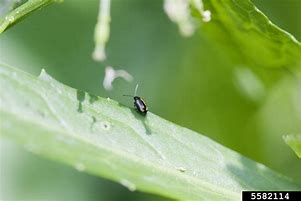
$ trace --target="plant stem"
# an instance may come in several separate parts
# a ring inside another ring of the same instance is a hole
[[[13,24],[27,15],[32,12],[42,7],[46,6],[51,3],[55,2],[59,2],[62,0],[30,0],[25,3],[8,13],[0,23],[0,34]]]

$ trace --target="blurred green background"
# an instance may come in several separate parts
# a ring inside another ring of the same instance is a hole
[[[55,4],[36,12],[0,36],[0,60],[37,76],[43,67],[51,76],[72,87],[104,97],[110,97],[132,108],[132,101],[121,95],[133,93],[135,85],[139,83],[139,94],[147,100],[150,111],[171,121],[201,133],[228,147],[281,173],[293,178],[296,182],[301,183],[301,162],[280,137],[285,134],[301,133],[301,115],[296,108],[296,87],[289,74],[267,89],[260,80],[255,81],[259,87],[247,94],[239,87],[241,83],[237,76],[248,74],[248,71],[235,72],[232,62],[223,48],[214,43],[202,32],[202,28],[191,38],[180,37],[177,26],[170,21],[163,11],[163,2],[159,0],[112,0],[112,11],[111,34],[107,49],[107,61],[101,65],[90,58],[94,47],[93,36],[98,10],[98,0],[81,1],[77,0],[66,0],[61,4]],[[136,192],[129,192],[125,187],[75,170],[64,165],[41,158],[26,152],[20,147],[6,140],[1,140],[0,160],[1,160],[0,200],[104,200],[108,201],[127,200],[166,200],[157,196]],[[265,1],[255,0],[254,3],[276,24],[301,40],[301,0],[275,0]],[[130,84],[118,78],[114,83],[114,91],[106,92],[102,86],[104,69],[107,65],[126,70],[134,76],[135,80]]]

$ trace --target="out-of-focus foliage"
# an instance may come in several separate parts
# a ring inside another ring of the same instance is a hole
[[[20,0],[0,0],[0,22],[2,17],[3,18],[9,11],[13,10],[13,9],[17,4],[18,2],[19,4]]]
[[[260,73],[273,69],[277,71],[277,68],[287,68],[296,67],[299,72],[300,70],[298,65],[301,58],[301,45],[293,36],[274,25],[262,12],[257,9],[251,1],[246,0],[242,1],[238,0],[227,0],[223,1],[213,0],[208,1],[208,5],[213,17],[211,23],[204,28],[205,30],[210,32],[214,39],[221,43],[225,43],[228,50],[234,48],[231,54],[235,57],[230,61],[232,61],[238,64],[244,64],[248,67],[256,69],[259,68],[264,68]],[[226,55],[230,53],[223,53]]]
[[[132,92],[136,83],[140,85],[139,94],[146,99],[151,111],[176,123],[205,134],[219,142],[243,154],[301,182],[300,170],[301,166],[299,159],[282,140],[282,134],[301,132],[300,94],[295,75],[291,74],[291,68],[284,66],[281,70],[266,68],[257,64],[265,54],[256,54],[256,48],[260,50],[261,46],[252,49],[252,60],[246,60],[248,49],[238,48],[227,32],[219,31],[219,22],[201,25],[199,32],[190,38],[182,38],[178,33],[177,27],[168,20],[162,9],[162,1],[156,0],[149,1],[131,0],[124,1],[118,0],[112,2],[112,23],[110,40],[108,44],[107,63],[114,66],[124,68],[137,78],[132,85],[126,84],[121,79],[114,82],[114,92],[107,92],[102,89],[101,84],[104,73],[104,65],[91,61],[91,53],[93,49],[93,32],[97,14],[98,1],[75,1],[65,0],[64,4],[54,5],[34,14],[3,34],[0,39],[0,60],[15,66],[19,66],[31,73],[38,74],[42,68],[67,85],[103,96],[109,96],[129,106],[133,103],[120,95]],[[68,196],[68,199],[77,199],[77,194],[71,192],[82,192],[81,196],[87,196],[85,200],[97,200],[104,195],[106,200],[118,200],[118,192],[131,200],[137,199],[142,199],[140,194],[127,192],[117,185],[99,182],[92,177],[67,171],[64,167],[8,148],[1,152],[1,164],[12,164],[4,174],[14,191],[5,195],[31,199],[38,197],[38,192],[46,192],[49,198]],[[283,0],[265,1],[255,0],[255,4],[276,24],[295,35],[297,39],[301,39],[300,16],[301,2],[297,0],[281,1]],[[73,186],[68,193],[63,193],[58,190],[65,188],[66,181]],[[257,43],[247,34],[239,40]],[[35,180],[29,179],[33,172],[29,171],[34,167],[39,167],[39,171],[35,171]],[[43,177],[52,178],[51,183],[45,183]],[[20,154],[29,160],[16,160]],[[102,193],[91,193],[91,189],[96,189]],[[10,172],[18,172],[15,178]],[[23,167],[20,171],[18,165]],[[49,189],[53,190],[51,195]]]
[[[146,116],[139,115],[134,111],[122,106],[116,102],[81,92],[61,84],[42,71],[38,79],[0,64],[1,91],[7,90],[0,97],[2,102],[0,110],[2,136],[24,145],[31,152],[57,160],[75,167],[78,171],[84,171],[110,179],[120,183],[132,191],[137,190],[153,193],[180,200],[237,200],[241,197],[240,193],[244,190],[296,190],[300,188],[288,179],[281,176],[262,165],[248,159],[230,150],[199,134],[169,122],[149,112]]]
[[[14,24],[25,17],[26,16],[36,10],[53,2],[60,1],[58,0],[29,0],[23,3],[22,3],[14,9],[15,4],[19,2],[20,4],[20,1],[15,1],[14,0],[10,1],[0,2],[1,9],[0,10],[0,33],[1,33]]]
[[[299,134],[295,135],[290,135],[284,136],[284,139],[287,144],[295,151],[297,155],[301,158],[301,135]]]

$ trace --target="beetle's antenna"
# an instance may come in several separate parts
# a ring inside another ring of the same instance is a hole
[[[135,96],[129,95],[124,95],[122,96],[132,97],[133,98]]]
[[[136,97],[138,88],[139,85],[137,84],[135,88],[135,93],[134,93]]]

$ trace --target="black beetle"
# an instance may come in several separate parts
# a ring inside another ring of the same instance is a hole
[[[143,115],[146,115],[148,111],[148,108],[144,100],[140,97],[136,95],[138,87],[138,85],[137,83],[135,90],[135,96],[127,95],[122,95],[124,96],[128,96],[133,98],[134,100],[134,106],[139,113]]]

